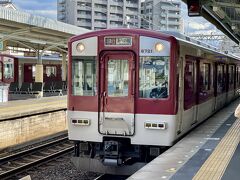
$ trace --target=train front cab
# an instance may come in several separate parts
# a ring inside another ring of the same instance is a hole
[[[160,146],[171,146],[176,137],[177,88],[178,82],[176,79],[178,76],[176,69],[177,59],[176,42],[174,38],[164,35],[160,36],[158,32],[152,34],[147,31],[142,31],[137,33],[133,30],[121,30],[114,32],[109,30],[105,31],[86,34],[86,35],[73,38],[69,44],[70,55],[69,78],[68,114],[69,132],[69,138],[75,141],[75,157],[75,165],[81,165],[80,169],[97,171],[102,172],[101,167],[110,170],[109,165],[114,166],[118,166],[118,171],[123,165],[132,164],[137,161],[146,163],[145,162],[159,155],[161,151]],[[101,159],[97,162],[92,162],[97,159]],[[99,169],[90,169],[88,168],[101,168]],[[135,167],[132,165],[130,169]],[[127,171],[130,172],[128,167]]]

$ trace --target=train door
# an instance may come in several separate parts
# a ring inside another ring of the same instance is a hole
[[[196,105],[197,103],[197,77],[196,79],[197,74],[196,69],[197,71],[197,63],[195,59],[194,58],[186,57],[186,61],[184,71],[184,119],[185,123],[184,128],[188,128],[189,125],[195,125],[193,124],[197,123],[197,110],[198,110]]]
[[[119,53],[107,52],[102,56],[99,64],[100,70],[99,74],[100,76],[99,80],[100,84],[99,107],[99,131],[101,134],[114,135],[134,135],[134,122],[135,118],[134,111],[135,78],[135,62],[134,55],[130,52],[117,52]]]
[[[24,64],[24,82],[29,82],[30,83],[34,82],[33,73],[33,65],[31,64]]]

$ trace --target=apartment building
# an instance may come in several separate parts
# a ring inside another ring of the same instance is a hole
[[[0,7],[8,8],[11,9],[16,10],[16,8],[14,4],[13,5],[12,0],[0,0]]]
[[[183,21],[181,19],[181,2],[177,0],[145,0],[145,1],[141,3],[141,28],[148,29],[158,30],[177,31],[179,32],[182,31],[183,24],[182,26]]]
[[[141,5],[140,0],[58,0],[58,8],[57,19],[60,21],[71,24],[81,27],[94,30],[110,28],[131,27],[140,28],[141,22],[140,13]]]

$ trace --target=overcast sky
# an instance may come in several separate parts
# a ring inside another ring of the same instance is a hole
[[[47,17],[54,19],[57,19],[57,0],[13,0],[13,3],[16,5],[18,9],[23,10],[27,12]],[[181,8],[182,6],[182,13],[184,24],[184,29],[186,34],[194,33],[201,34],[209,34],[213,32],[217,33],[218,32],[216,28],[210,23],[204,19],[200,17],[195,17],[189,18],[187,15],[187,7],[185,3],[182,3]]]

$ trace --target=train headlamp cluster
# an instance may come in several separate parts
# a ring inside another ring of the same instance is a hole
[[[91,123],[90,119],[71,119],[71,123],[74,125],[83,126],[90,126],[90,121]]]
[[[156,43],[155,46],[155,50],[156,52],[160,52],[164,49],[164,45],[160,43]]]
[[[78,52],[83,52],[85,49],[85,45],[84,44],[80,42],[80,43],[77,44],[76,49]]]

